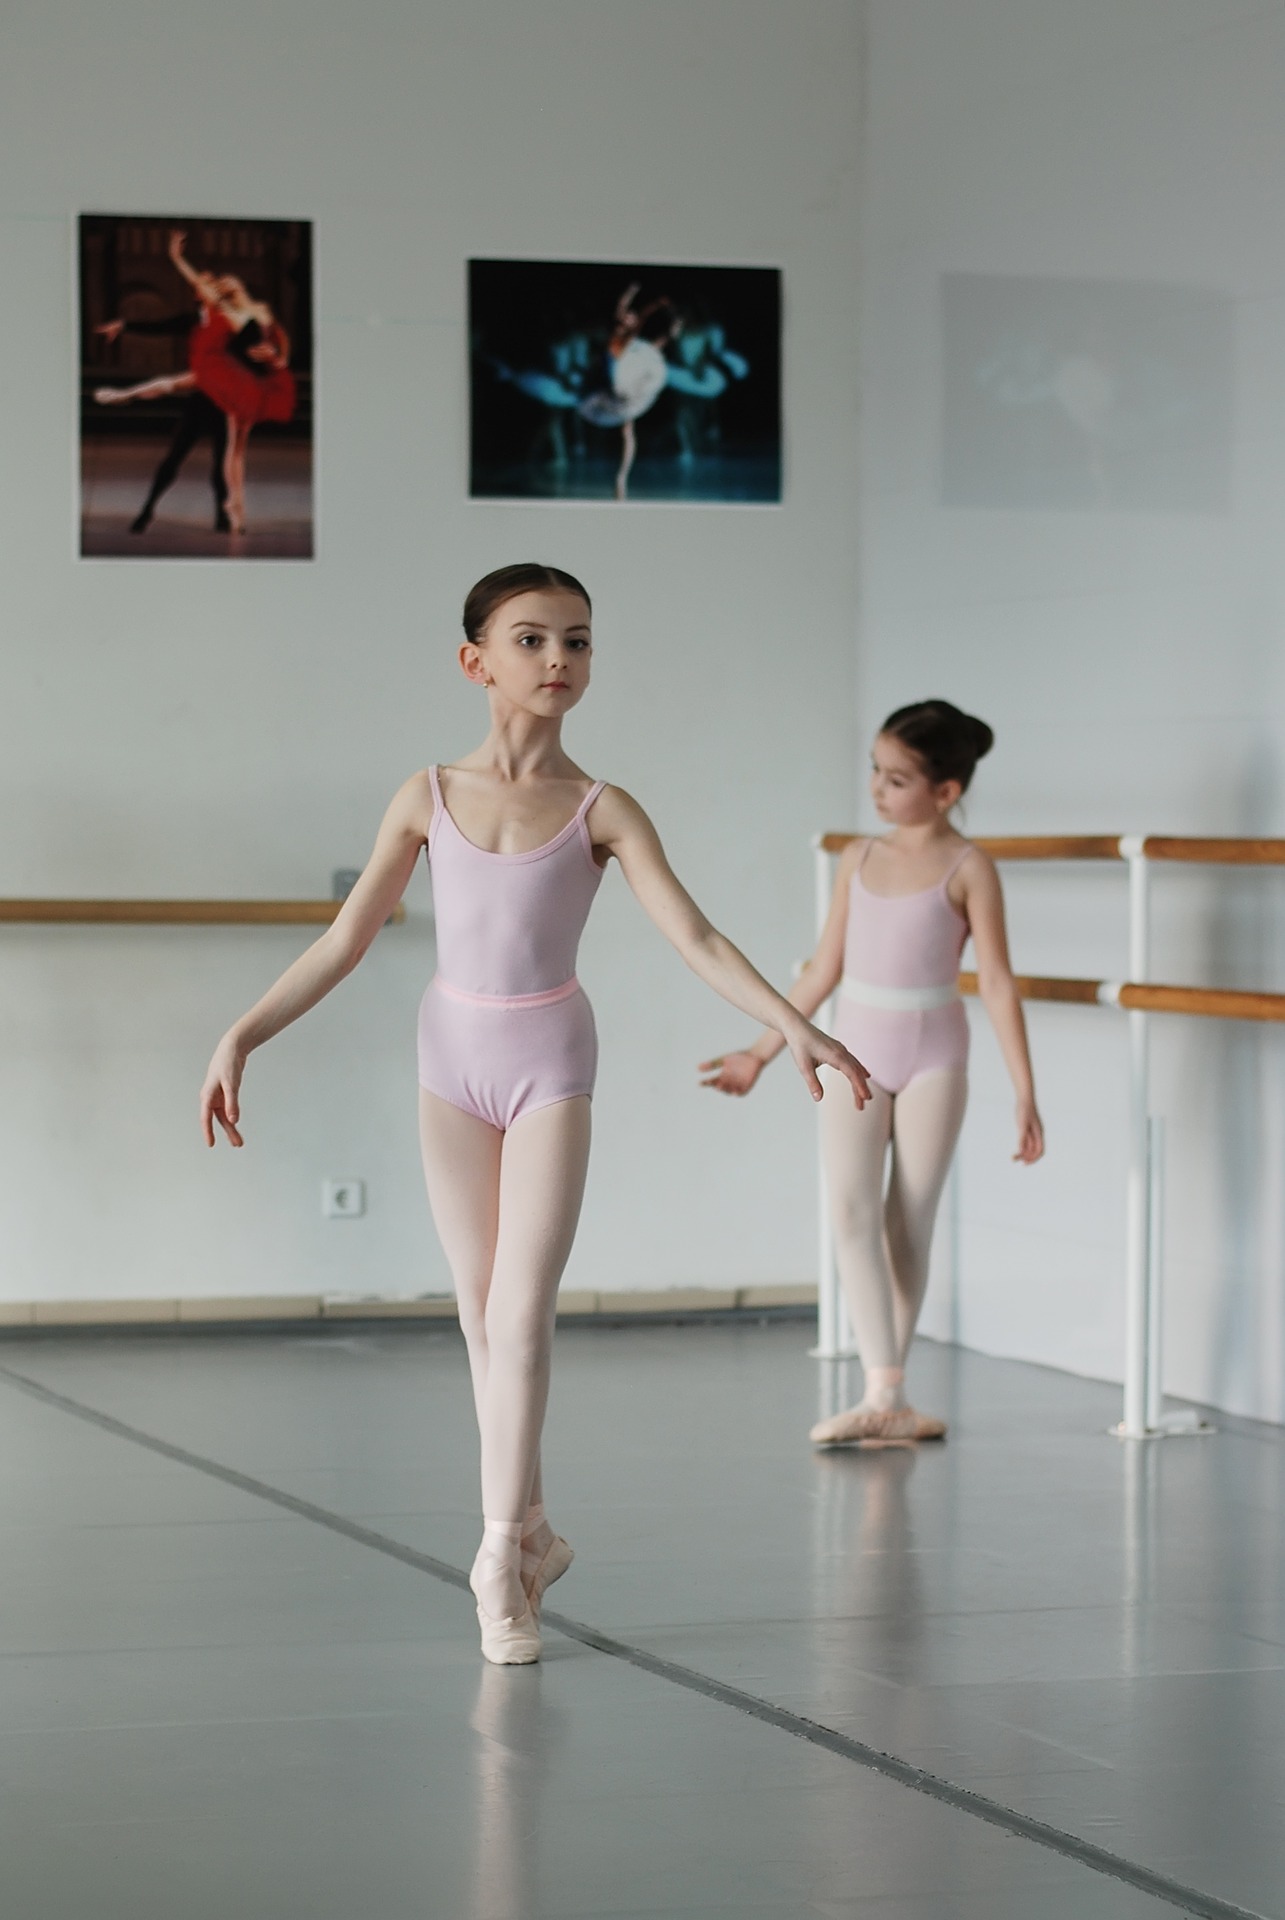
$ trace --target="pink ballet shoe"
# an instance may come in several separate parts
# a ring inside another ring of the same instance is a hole
[[[541,1659],[541,1643],[537,1619],[520,1585],[520,1553],[517,1524],[513,1524],[507,1548],[502,1537],[497,1548],[494,1539],[508,1532],[508,1524],[488,1524],[468,1583],[477,1603],[476,1611],[481,1633],[481,1650],[484,1658],[496,1665],[531,1664]],[[507,1561],[514,1577],[516,1590],[523,1593],[520,1612],[506,1616],[493,1615],[483,1603],[482,1590],[486,1583],[486,1573],[479,1574],[479,1569],[491,1566],[503,1568]]]
[[[937,1441],[946,1438],[946,1424],[939,1419],[921,1414],[911,1406],[882,1410],[857,1407],[817,1423],[810,1431],[810,1440],[817,1447],[897,1442]]]
[[[563,1537],[556,1534],[537,1562],[529,1578],[523,1575],[522,1582],[533,1615],[538,1626],[542,1599],[545,1591],[568,1570],[574,1559],[574,1551]]]
[[[485,1659],[496,1665],[531,1664],[539,1661],[542,1649],[537,1617],[528,1601],[519,1615],[498,1619],[486,1612],[479,1598],[476,1609],[481,1635],[481,1650]]]

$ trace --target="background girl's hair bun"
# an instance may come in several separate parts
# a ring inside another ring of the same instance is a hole
[[[937,783],[957,779],[963,792],[969,786],[977,761],[990,751],[994,743],[994,734],[987,722],[966,713],[947,700],[934,697],[896,710],[884,723],[879,732],[896,738],[919,758],[930,778]]]
[[[975,716],[968,716],[970,725],[973,730],[976,743],[976,758],[981,759],[990,752],[994,744],[994,732],[988,724]]]

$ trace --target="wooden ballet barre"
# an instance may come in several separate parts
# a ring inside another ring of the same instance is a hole
[[[1116,835],[1076,836],[979,836],[973,843],[994,859],[1005,861],[1125,861],[1134,850],[1146,859],[1159,862],[1239,866],[1285,866],[1285,839],[1256,838],[1147,836],[1136,840]],[[826,854],[838,854],[860,836],[851,832],[832,831],[821,835],[816,845]]]
[[[1101,982],[1089,979],[1025,976],[1016,976],[1015,980],[1021,999],[1026,1000],[1095,1005],[1100,1004]],[[978,975],[974,972],[961,972],[959,979],[960,993],[975,997],[979,992]]]
[[[337,900],[63,899],[31,899],[0,899],[0,922],[36,924],[207,925],[260,925],[331,924],[343,903]],[[405,907],[399,903],[389,918],[398,924],[405,920]]]
[[[1237,1020],[1285,1022],[1285,994],[1136,983],[1123,983],[1119,988],[1117,1005],[1127,1009],[1146,1012],[1184,1014]]]
[[[1120,835],[1100,835],[1096,836],[1015,836],[979,837],[973,843],[996,860],[1122,860]],[[862,836],[855,833],[834,831],[823,834],[817,843],[821,850],[830,854],[839,854],[852,842]]]
[[[1018,976],[1015,983],[1023,1000],[1081,1004],[1098,1004],[1145,1012],[1181,1014],[1239,1020],[1285,1022],[1285,993],[1278,993],[1050,977]],[[959,975],[960,992],[970,996],[978,994],[978,977],[974,971]]]
[[[1142,843],[1142,852],[1147,859],[1159,861],[1244,866],[1285,865],[1285,839],[1181,838],[1177,837],[1147,836]]]

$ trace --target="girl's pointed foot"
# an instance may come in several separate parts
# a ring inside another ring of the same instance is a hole
[[[521,1581],[520,1522],[488,1522],[468,1581],[476,1599],[483,1657],[497,1665],[534,1663],[540,1659],[541,1645],[538,1624]]]
[[[915,1441],[936,1441],[946,1438],[946,1424],[937,1418],[920,1414],[914,1407],[905,1406],[889,1409],[875,1409],[859,1406],[817,1423],[811,1430],[809,1436],[814,1446],[823,1447],[860,1444],[864,1442]]]
[[[545,1591],[568,1570],[574,1559],[574,1551],[563,1537],[553,1534],[548,1545],[540,1556],[534,1559],[528,1572],[528,1555],[524,1550],[522,1578],[532,1612],[538,1625],[542,1600]]]
[[[542,1648],[538,1625],[529,1603],[520,1615],[498,1619],[488,1614],[479,1601],[476,1610],[481,1632],[481,1650],[484,1658],[496,1665],[532,1664],[540,1661]]]
[[[544,1505],[540,1502],[530,1507],[523,1524],[520,1542],[520,1578],[535,1617],[539,1621],[541,1603],[544,1591],[566,1572],[574,1560],[574,1553],[567,1541],[555,1532],[545,1515]]]

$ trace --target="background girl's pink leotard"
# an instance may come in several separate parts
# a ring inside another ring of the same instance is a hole
[[[433,884],[438,970],[421,1001],[418,1032],[419,1080],[425,1089],[502,1130],[522,1115],[573,1097],[592,1094],[597,1066],[597,1041],[591,1008],[575,976],[578,943],[601,878],[585,820],[604,783],[595,783],[566,827],[542,847],[520,854],[489,853],[466,839],[443,804],[437,767],[429,768],[435,806],[427,847]]]
[[[863,1062],[875,1083],[894,1096],[925,1073],[967,1069],[970,1028],[956,989],[959,963],[969,930],[966,921],[948,898],[948,882],[972,849],[965,847],[938,885],[906,895],[886,896],[872,893],[863,883],[862,870],[872,842],[868,842],[851,882],[836,1037]]]

